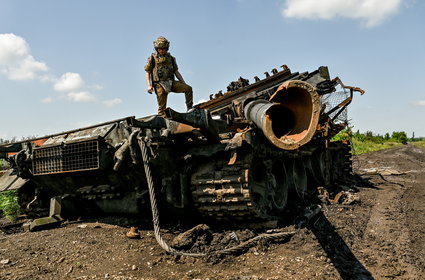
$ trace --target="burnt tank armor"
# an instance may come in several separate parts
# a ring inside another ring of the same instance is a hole
[[[286,207],[290,192],[302,197],[319,185],[326,186],[345,179],[352,172],[350,143],[342,141],[331,141],[332,137],[347,126],[346,110],[352,99],[354,90],[363,93],[361,89],[344,85],[338,78],[330,79],[327,67],[321,67],[313,72],[293,73],[285,64],[282,71],[273,70],[263,80],[256,77],[254,84],[243,78],[229,84],[227,93],[220,92],[210,96],[210,100],[196,105],[194,109],[186,113],[178,113],[170,108],[166,110],[167,117],[151,116],[140,118],[130,117],[0,147],[0,152],[12,163],[13,169],[0,179],[0,190],[18,189],[21,194],[20,203],[27,209],[37,206],[49,207],[49,198],[71,196],[106,213],[142,213],[150,203],[147,193],[147,181],[140,150],[141,140],[147,146],[154,185],[162,206],[168,209],[196,210],[199,215],[216,220],[237,221],[263,221],[279,219]]]

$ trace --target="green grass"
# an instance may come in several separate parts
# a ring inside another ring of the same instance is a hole
[[[400,146],[409,141],[408,140],[404,132],[392,132],[391,136],[387,133],[385,136],[377,135],[371,132],[361,133],[357,132],[352,134],[352,128],[349,129],[345,129],[341,131],[336,135],[332,139],[332,141],[337,141],[346,140],[350,141],[353,147],[353,154],[356,155],[387,149],[396,147]],[[422,142],[424,148],[425,146],[425,141]],[[420,142],[410,142],[413,143],[422,143]]]
[[[376,143],[372,141],[360,141],[354,138],[353,137],[352,142],[354,153],[356,155],[357,155],[380,150],[387,149],[403,145],[402,143],[392,142]]]
[[[18,203],[18,201],[16,191],[12,190],[8,190],[10,191],[5,191],[0,193],[0,216],[3,216],[10,220],[13,220],[17,218],[21,212],[21,209]]]
[[[357,139],[353,138],[352,140],[353,144],[354,154],[360,154],[387,149],[400,146],[403,145],[402,143],[392,142],[377,143],[372,141],[364,140],[366,141],[361,141]],[[423,141],[418,141],[408,142],[408,144],[413,145],[417,147],[425,149],[425,140],[421,140]]]

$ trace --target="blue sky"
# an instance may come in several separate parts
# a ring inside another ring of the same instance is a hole
[[[177,58],[181,74],[194,90],[194,101],[206,100],[210,94],[226,89],[229,82],[242,76],[253,81],[254,76],[262,77],[264,72],[286,63],[294,72],[312,71],[323,65],[329,66],[331,77],[339,76],[345,84],[360,87],[367,91],[364,96],[356,96],[349,110],[349,117],[354,128],[363,132],[369,130],[382,134],[394,131],[406,131],[408,135],[425,136],[425,90],[422,85],[425,78],[425,2],[416,0],[184,0],[177,1],[49,0],[40,1],[19,0],[0,0],[0,138],[7,139],[26,136],[40,136],[129,116],[140,117],[157,113],[156,96],[147,94],[143,66],[153,50],[152,41],[159,36],[166,36],[171,42],[170,52]],[[185,111],[184,94],[170,94],[168,104],[176,110]]]

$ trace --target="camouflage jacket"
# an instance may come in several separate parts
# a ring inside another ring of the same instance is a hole
[[[147,60],[147,62],[144,68],[146,72],[151,72],[152,76],[152,81],[155,82],[170,81],[174,81],[175,77],[175,73],[178,69],[177,63],[175,58],[168,53],[161,57],[158,53],[153,53]]]

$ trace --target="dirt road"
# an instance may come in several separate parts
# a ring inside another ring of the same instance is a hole
[[[91,222],[70,223],[60,228],[37,232],[22,232],[10,234],[10,229],[0,233],[0,279],[204,279],[231,279],[235,280],[274,279],[425,279],[425,151],[406,144],[394,149],[376,152],[356,157],[354,163],[355,171],[371,184],[358,184],[360,202],[349,205],[335,204],[323,205],[322,213],[305,228],[298,231],[291,239],[278,242],[261,242],[244,253],[222,258],[207,258],[177,257],[166,254],[156,243],[152,230],[147,226],[141,231],[142,239],[131,240],[124,237],[129,225],[126,221],[110,220],[119,225],[111,225],[106,218],[101,223]],[[259,232],[238,229],[228,230],[212,228],[211,247],[218,246],[235,235],[242,241],[252,237]],[[179,232],[167,230],[164,237],[170,241]],[[294,228],[282,228],[289,231]]]

